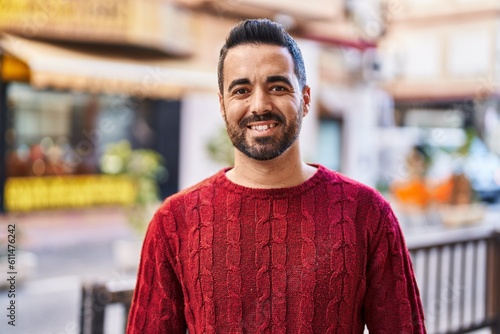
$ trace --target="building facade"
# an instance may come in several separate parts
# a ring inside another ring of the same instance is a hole
[[[386,178],[404,178],[406,174],[396,156],[403,156],[415,143],[432,147],[439,157],[444,157],[443,150],[452,151],[456,159],[459,147],[469,147],[466,156],[481,151],[484,157],[483,164],[488,160],[498,160],[500,137],[499,88],[498,81],[500,65],[500,27],[499,23],[500,3],[491,0],[469,1],[465,0],[393,1],[384,1],[384,15],[387,20],[386,32],[379,44],[379,51],[383,58],[382,74],[384,87],[394,99],[395,120],[398,127],[389,129],[381,134],[381,150],[385,153],[390,169],[387,173]],[[468,165],[477,165],[477,162],[445,159],[439,163],[442,169],[434,174],[438,178],[469,169]],[[493,171],[474,172],[475,175],[489,173],[489,185],[500,188],[500,168],[498,163],[492,163]],[[475,138],[472,147],[467,142],[471,136]]]
[[[65,205],[56,201],[51,205],[47,198],[69,198],[70,189],[53,193],[38,191],[43,181],[52,180],[42,188],[52,191],[54,183],[69,184],[70,177],[101,174],[99,162],[107,145],[126,138],[134,148],[150,148],[160,152],[165,160],[168,174],[162,187],[162,197],[199,181],[228,164],[224,160],[214,159],[207,148],[224,126],[217,99],[216,68],[219,50],[229,29],[242,18],[265,17],[282,22],[298,40],[304,55],[313,98],[312,109],[303,126],[302,143],[305,160],[319,162],[371,185],[376,183],[376,137],[379,115],[391,102],[374,83],[378,79],[376,41],[384,30],[379,1],[326,1],[273,3],[257,0],[219,1],[178,0],[174,1],[114,1],[104,4],[98,1],[51,2],[42,8],[34,1],[11,1],[0,15],[2,66],[2,113],[8,140],[2,144],[7,158],[2,172],[8,210],[29,210],[30,205],[16,203],[20,193],[29,189],[36,203],[32,209]],[[127,202],[124,197],[113,199],[114,194],[132,193],[125,183],[100,189],[90,187],[72,200],[76,206]],[[90,184],[106,184],[95,179],[79,179],[77,188]],[[107,193],[96,204],[90,200],[95,192]]]

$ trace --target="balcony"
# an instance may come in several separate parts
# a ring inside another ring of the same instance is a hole
[[[3,4],[0,13],[0,32],[9,32],[29,39],[33,38],[54,40],[68,42],[92,43],[109,45],[126,46],[157,50],[170,55],[184,56],[192,52],[192,40],[191,31],[193,23],[190,14],[186,11],[165,1],[116,0],[104,2],[96,0],[86,1],[53,1],[44,6],[33,0],[28,0],[22,2],[12,1],[7,4]]]
[[[285,14],[290,16],[297,20],[324,20],[333,19],[343,14],[344,0],[312,0],[307,2],[298,0],[280,1],[252,0],[175,0],[176,3],[194,9],[211,9],[221,16],[260,17],[272,17],[277,14]]]
[[[383,68],[386,87],[397,100],[420,99],[481,99],[498,93],[498,66],[496,52],[496,40],[498,36],[498,17],[484,17],[480,19],[472,15],[465,20],[453,20],[443,21],[429,15],[427,21],[413,24],[403,22],[391,24],[387,33],[379,44],[379,49],[384,58]]]
[[[427,22],[431,20],[435,22],[438,18],[443,23],[452,20],[459,20],[464,17],[476,16],[481,17],[496,15],[500,14],[500,3],[495,0],[414,0],[402,1],[384,0],[384,16],[392,23],[409,24]]]

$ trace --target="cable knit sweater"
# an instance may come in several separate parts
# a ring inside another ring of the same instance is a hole
[[[251,189],[234,184],[226,178],[224,170],[195,186],[168,198],[152,219],[144,242],[137,283],[131,307],[127,329],[128,334],[181,333],[233,333],[362,333],[366,323],[370,333],[425,333],[422,307],[410,260],[399,225],[387,202],[374,190],[318,165],[316,174],[300,186],[282,189]]]

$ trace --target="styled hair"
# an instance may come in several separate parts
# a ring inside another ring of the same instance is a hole
[[[295,41],[286,31],[284,27],[280,24],[267,19],[249,19],[241,22],[231,29],[222,48],[221,47],[218,65],[218,82],[220,94],[223,94],[224,62],[228,52],[232,48],[241,45],[250,44],[261,45],[265,44],[286,47],[291,54],[294,64],[294,71],[297,77],[301,90],[306,84],[306,73],[303,58],[300,49]]]

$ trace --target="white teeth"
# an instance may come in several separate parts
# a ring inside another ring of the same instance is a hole
[[[251,129],[258,131],[265,131],[276,126],[275,124],[266,124],[268,125],[263,125],[251,126]]]

